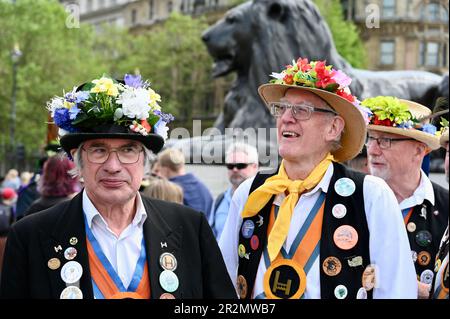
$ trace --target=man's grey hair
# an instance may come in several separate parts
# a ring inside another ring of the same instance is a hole
[[[85,143],[83,141],[78,147],[73,157],[73,158],[75,165],[76,165],[74,169],[70,170],[69,173],[72,177],[81,177],[80,173],[83,166],[84,165],[83,160],[81,154],[81,150]],[[143,146],[144,154],[144,177],[149,177],[151,174],[151,166],[154,161],[155,161],[156,157],[156,155],[150,150]]]
[[[234,153],[240,152],[245,153],[248,157],[248,164],[254,163],[258,164],[259,160],[258,159],[258,153],[257,149],[253,146],[247,143],[239,142],[235,142],[229,146],[226,152],[226,159]]]

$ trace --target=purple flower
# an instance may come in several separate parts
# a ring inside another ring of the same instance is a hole
[[[53,118],[56,125],[61,128],[69,132],[74,132],[77,130],[71,125],[71,121],[69,112],[67,108],[60,108],[55,110],[54,116]]]
[[[124,79],[125,85],[135,88],[140,88],[144,87],[144,83],[142,80],[140,75],[137,75],[125,74]]]
[[[337,70],[332,77],[332,79],[336,81],[340,86],[341,88],[346,87],[347,87],[351,84],[352,80],[350,77],[349,77],[343,72],[339,70]]]
[[[154,114],[160,117],[160,119],[166,123],[166,124],[169,123],[175,119],[173,115],[169,113],[164,113],[159,110],[156,110],[152,112],[154,113]]]
[[[76,101],[75,101],[77,104],[82,102],[89,98],[90,93],[88,92],[90,91],[80,91],[75,93]]]
[[[65,94],[64,98],[67,102],[74,103],[76,101],[76,97],[74,92],[69,92]]]
[[[77,116],[80,111],[81,113],[81,110],[76,106],[74,106],[69,109],[69,116],[70,120],[74,120]]]

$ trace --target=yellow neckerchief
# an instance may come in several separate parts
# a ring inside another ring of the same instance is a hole
[[[293,211],[298,201],[300,194],[315,187],[321,180],[334,158],[329,152],[326,157],[317,165],[305,180],[297,180],[293,181],[288,178],[284,168],[284,161],[282,161],[278,174],[267,179],[264,184],[251,193],[245,205],[241,217],[246,218],[254,216],[264,207],[273,195],[277,195],[286,191],[290,192],[283,201],[280,207],[279,212],[272,230],[269,235],[268,240],[268,251],[271,263],[276,258],[287,236]]]

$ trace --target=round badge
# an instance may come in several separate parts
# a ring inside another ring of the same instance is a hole
[[[73,286],[68,286],[62,291],[60,295],[60,299],[83,299],[83,294],[79,287]]]
[[[161,254],[159,261],[159,262],[161,266],[164,270],[175,271],[175,270],[177,267],[177,261],[174,255],[170,253],[166,252],[166,253]]]
[[[358,234],[355,229],[351,226],[347,225],[342,225],[335,230],[333,237],[334,242],[338,248],[345,250],[348,250],[354,247],[358,241]]]
[[[164,293],[158,298],[161,299],[175,299],[175,296],[169,293]]]
[[[356,299],[367,299],[367,292],[365,288],[361,287],[358,291],[357,294]]]
[[[409,222],[407,225],[407,230],[412,233],[413,232],[416,230],[416,224],[413,222]]]
[[[77,253],[77,252],[76,248],[72,247],[68,247],[64,252],[64,256],[66,260],[72,260],[76,257]]]
[[[369,291],[375,287],[376,274],[375,273],[375,267],[371,265],[368,265],[365,269],[362,276],[362,284],[363,288],[367,291]]]
[[[259,238],[255,235],[253,235],[250,240],[250,245],[253,250],[257,250],[257,249],[259,246]]]
[[[336,181],[334,187],[337,194],[343,197],[347,197],[351,195],[355,192],[356,187],[354,181],[348,178],[341,178]]]
[[[323,271],[329,276],[334,276],[338,275],[341,271],[342,267],[342,265],[338,258],[331,256],[325,259],[322,265]]]
[[[427,284],[431,284],[433,282],[434,274],[432,270],[428,269],[427,269],[423,271],[420,276],[420,282]]]
[[[78,243],[78,239],[75,237],[71,237],[69,241],[70,244],[72,245],[76,245]]]
[[[411,253],[412,259],[414,263],[416,262],[418,257],[417,252],[416,252],[412,250],[411,249]]]
[[[332,214],[334,217],[339,219],[344,217],[346,215],[347,211],[346,207],[342,204],[337,204],[333,206],[332,210]]]
[[[244,258],[246,251],[245,246],[242,244],[241,243],[238,247],[238,253],[239,257]]]
[[[65,264],[64,265],[61,270],[61,277],[64,282],[68,284],[72,284],[75,283],[80,280],[81,277],[83,272],[82,266],[77,262],[75,261],[70,261]]]
[[[160,274],[159,278],[159,282],[162,288],[168,292],[173,292],[177,290],[179,286],[179,280],[176,274],[173,272],[169,270],[165,270]]]
[[[417,259],[418,264],[422,266],[426,266],[430,263],[431,259],[431,256],[429,252],[425,251],[420,251],[422,252],[419,252]]]
[[[334,293],[335,297],[338,299],[344,299],[346,298],[348,294],[348,290],[346,286],[343,285],[339,285],[335,288]]]
[[[439,259],[437,259],[435,263],[434,272],[436,272],[436,274],[439,270],[441,266],[441,260]]]
[[[306,274],[302,267],[290,259],[280,259],[273,262],[264,274],[264,291],[267,298],[276,299],[299,299],[303,294],[306,288]]]
[[[57,258],[51,258],[48,262],[48,268],[52,269],[50,270],[55,270],[59,268],[61,264],[60,260]]]
[[[251,220],[246,220],[243,224],[241,230],[242,234],[244,238],[250,238],[253,234],[255,227],[254,222]]]
[[[245,299],[247,295],[248,289],[248,287],[246,279],[241,275],[239,275],[237,279],[237,287],[238,293],[241,299]]]
[[[415,239],[417,244],[423,247],[426,247],[430,245],[432,241],[432,236],[430,232],[426,230],[421,230],[423,231],[420,231],[416,234]]]

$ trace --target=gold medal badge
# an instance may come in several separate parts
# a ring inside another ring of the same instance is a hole
[[[299,299],[304,293],[306,289],[306,274],[303,268],[292,260],[288,259],[280,259],[274,261],[267,270],[264,276],[264,291],[268,299]]]

